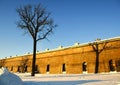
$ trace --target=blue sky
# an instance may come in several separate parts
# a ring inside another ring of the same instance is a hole
[[[28,4],[36,4],[40,2],[48,11],[52,13],[50,17],[54,19],[54,22],[59,26],[55,29],[54,34],[53,34],[48,37],[49,41],[47,40],[43,40],[39,42],[38,41],[37,50],[39,51],[43,51],[47,48],[52,49],[54,49],[61,45],[64,47],[73,45],[75,42],[84,43],[93,41],[97,38],[105,39],[114,37],[119,36],[120,36],[120,0],[0,0],[0,58],[1,58],[18,55],[23,55],[29,52],[32,53],[33,43],[31,36],[29,36],[29,34],[24,35],[24,31],[17,27],[15,23],[20,19],[17,15],[16,10],[17,7],[22,6]]]

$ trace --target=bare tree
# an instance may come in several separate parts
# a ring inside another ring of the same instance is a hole
[[[0,68],[5,66],[6,60],[7,59],[4,59],[0,60]]]
[[[50,13],[46,11],[46,9],[41,6],[43,5],[39,4],[38,5],[32,6],[33,5],[28,5],[21,7],[17,8],[17,10],[16,10],[20,18],[20,20],[17,24],[17,26],[29,33],[32,37],[33,39],[33,54],[32,67],[32,71],[31,76],[35,76],[35,70],[36,56],[36,52],[37,42],[41,40],[46,38],[49,34],[53,32],[53,30],[56,26],[53,21],[53,20],[48,17],[50,17]]]
[[[100,43],[100,39],[96,39],[96,41],[92,43],[88,44],[91,45],[96,55],[96,59],[95,68],[95,73],[98,73],[99,69],[99,56],[100,54],[106,47],[107,42],[103,42],[102,44]],[[101,47],[99,45],[103,45]]]
[[[20,64],[21,70],[22,74],[23,73],[27,71],[27,64],[28,66],[29,58],[27,57],[22,57],[22,59],[20,63],[21,65]]]

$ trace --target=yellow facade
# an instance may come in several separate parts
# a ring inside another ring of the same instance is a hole
[[[68,47],[62,47],[57,49],[51,50],[47,50],[43,52],[37,53],[36,58],[37,56],[36,63],[36,72],[43,74],[48,74],[46,73],[53,74],[60,74],[64,73],[69,74],[76,74],[89,73],[93,73],[95,72],[96,60],[96,50],[94,49],[97,49],[99,53],[99,64],[98,71],[99,73],[104,72],[116,71],[119,72],[120,70],[120,37],[115,37],[117,38],[113,38],[104,40],[100,40],[93,42],[82,44],[78,44],[76,43],[75,45]],[[0,60],[1,62],[0,61],[1,66],[3,66],[7,67],[10,71],[15,72],[31,72],[32,58],[32,54],[28,54],[22,56],[12,57]],[[96,47],[97,45],[98,47],[98,48]],[[3,63],[4,60],[4,65]]]

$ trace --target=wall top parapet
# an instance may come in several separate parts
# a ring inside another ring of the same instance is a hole
[[[74,48],[82,47],[90,45],[90,43],[93,43],[97,41],[92,41],[94,42],[81,43],[83,44],[79,43],[73,43],[75,44],[70,46],[64,47],[61,45],[57,48],[53,49],[47,49],[44,51],[37,52],[37,54],[44,53],[52,52],[57,51],[63,50],[67,49]],[[107,42],[118,41],[120,40],[120,36],[118,36],[116,37],[110,38],[101,40],[101,38],[98,42],[97,40],[98,44],[101,43]],[[6,58],[15,58],[25,56],[31,56],[32,54],[33,53],[28,53],[26,54],[20,55],[8,57]],[[4,59],[6,59],[5,57]]]
[[[44,53],[56,51],[67,49],[71,48],[75,48],[80,47],[87,46],[91,43],[98,42],[99,43],[110,42],[120,40],[120,36],[119,36],[117,37],[116,37],[105,39],[102,40],[98,38],[99,40],[91,42],[83,43],[82,44],[78,43],[74,43],[74,45],[68,46],[67,47],[59,46],[59,47],[54,49],[50,49],[46,51],[46,50],[38,53]]]

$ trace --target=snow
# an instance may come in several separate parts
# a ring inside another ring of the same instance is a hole
[[[8,72],[9,71],[5,68],[1,68],[0,71],[0,85],[23,85],[23,83],[21,79],[16,75],[12,73]]]
[[[35,77],[31,77],[30,74],[31,73],[16,73],[14,74],[7,71],[7,69],[2,69],[4,68],[0,69],[0,85],[120,85],[120,73],[108,73],[92,74],[36,74],[36,76]]]
[[[35,77],[31,77],[29,73],[25,73],[27,74],[16,74],[20,76],[24,83],[24,85],[120,85],[120,73],[108,73],[92,74],[36,74],[36,76]]]

